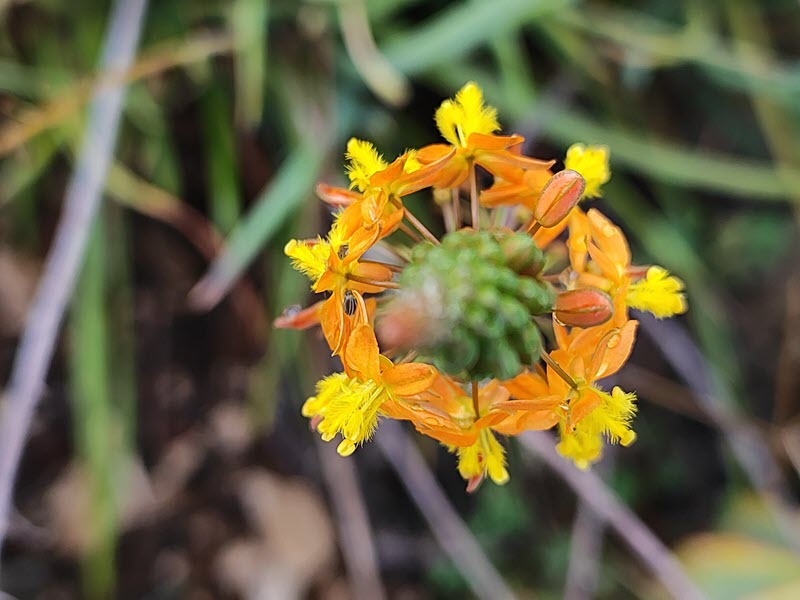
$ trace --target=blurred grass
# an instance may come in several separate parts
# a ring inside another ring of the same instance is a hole
[[[271,316],[304,299],[305,282],[288,268],[280,250],[286,238],[316,233],[320,212],[310,201],[315,181],[338,171],[345,139],[356,133],[379,138],[398,150],[432,138],[432,108],[468,80],[479,81],[504,124],[538,133],[535,146],[561,151],[575,140],[609,145],[615,174],[606,194],[608,209],[623,223],[640,256],[663,264],[686,280],[691,304],[687,321],[712,367],[716,394],[749,415],[772,399],[756,385],[771,376],[756,368],[735,311],[739,292],[757,268],[765,281],[795,248],[788,218],[800,203],[800,62],[800,8],[789,0],[702,2],[535,0],[458,1],[378,0],[366,3],[370,27],[382,56],[411,82],[415,93],[407,110],[386,108],[370,94],[338,37],[340,23],[335,0],[299,2],[252,0],[192,2],[155,2],[141,59],[125,79],[132,82],[121,149],[107,186],[116,203],[94,237],[71,313],[69,359],[76,453],[91,471],[100,543],[84,564],[87,595],[106,596],[114,585],[113,447],[134,446],[137,414],[133,295],[136,285],[130,216],[121,206],[172,225],[207,257],[217,250],[216,230],[227,237],[193,297],[196,305],[209,308],[246,272],[264,283],[264,311]],[[6,117],[0,126],[0,216],[14,246],[34,255],[47,240],[45,220],[80,132],[89,82],[101,76],[93,68],[107,2],[70,6],[52,1],[5,8],[5,38],[0,41],[0,109]],[[274,331],[249,383],[252,416],[261,426],[272,424],[280,382],[306,375],[297,334]],[[497,527],[518,526],[519,490],[510,498],[487,494],[475,512],[491,522],[503,506],[513,513]],[[243,140],[259,148],[260,178],[244,159]],[[392,86],[379,78],[369,84],[379,92]],[[179,127],[188,122],[198,132],[194,139]],[[552,570],[563,567],[564,551]]]
[[[116,511],[118,488],[117,474],[120,458],[120,438],[119,423],[114,414],[110,369],[108,357],[110,344],[108,316],[106,312],[107,272],[106,254],[108,246],[101,224],[94,228],[73,302],[70,317],[70,370],[73,429],[77,457],[86,474],[89,503],[85,508],[92,519],[85,523],[87,544],[82,567],[84,592],[88,598],[102,598],[111,596],[115,585],[115,553],[118,518]]]

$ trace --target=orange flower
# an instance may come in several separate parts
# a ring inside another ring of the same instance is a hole
[[[535,406],[535,400],[509,400],[510,394],[509,389],[496,380],[492,380],[478,390],[477,414],[472,397],[466,394],[461,386],[448,377],[438,374],[432,386],[414,404],[394,402],[385,407],[387,415],[393,418],[411,421],[419,432],[443,443],[458,455],[458,466],[460,474],[468,481],[467,491],[473,491],[486,476],[498,484],[503,484],[509,479],[505,464],[505,451],[492,432],[513,435],[529,429],[546,429],[556,424],[559,419],[552,409],[559,401],[559,397],[551,396]]]
[[[371,326],[361,323],[352,333],[342,356],[345,371],[325,378],[317,384],[317,395],[308,399],[302,408],[302,414],[311,419],[326,442],[341,434],[343,438],[336,451],[346,457],[374,433],[385,404],[414,398],[429,389],[437,373],[432,366],[419,363],[407,363],[395,365],[386,357],[379,354],[378,344]]]
[[[442,135],[450,144],[434,144],[423,147],[414,156],[423,165],[437,165],[435,180],[428,184],[438,188],[455,188],[467,179],[473,164],[478,164],[497,177],[510,181],[521,179],[526,171],[546,171],[556,161],[543,161],[522,156],[517,147],[525,140],[519,135],[499,136],[493,134],[499,129],[495,108],[484,105],[482,90],[473,82],[469,82],[456,94],[455,99],[444,101],[436,112],[435,118],[437,126]]]
[[[628,446],[636,438],[630,426],[635,410],[635,396],[615,387],[610,393],[600,388],[598,381],[618,371],[630,356],[638,322],[628,320],[628,308],[648,310],[660,318],[686,311],[683,283],[660,267],[635,267],[623,232],[594,208],[586,213],[576,207],[583,198],[599,197],[610,176],[607,147],[574,145],[567,152],[564,171],[553,174],[553,163],[524,156],[521,135],[500,136],[496,109],[486,105],[480,88],[471,81],[436,110],[435,121],[445,142],[407,151],[391,162],[384,159],[371,143],[351,138],[345,155],[349,189],[318,184],[318,197],[339,211],[326,238],[290,241],[284,249],[295,267],[310,278],[312,290],[327,297],[305,309],[289,309],[275,321],[275,326],[302,329],[319,324],[333,353],[341,359],[344,371],[323,378],[301,410],[326,441],[341,436],[337,451],[346,457],[373,434],[381,417],[410,421],[418,431],[446,445],[458,458],[458,470],[472,492],[486,477],[501,485],[509,479],[504,448],[498,436],[559,427],[559,451],[583,468],[600,457],[605,439]],[[445,238],[440,241],[404,204],[404,197],[429,187],[445,218]],[[379,299],[368,296],[399,288],[404,295],[384,311],[381,342],[408,354],[396,363],[380,351],[372,323]],[[543,353],[533,318],[545,312],[553,314],[556,349]],[[563,263],[560,245],[542,256],[524,236],[530,234],[541,249],[554,240],[568,227],[567,249],[570,266],[556,273],[555,266]],[[468,179],[471,228],[462,228],[460,186]],[[391,265],[364,258],[377,243],[399,259]],[[404,228],[413,244],[384,239],[403,225],[404,218],[425,240]],[[528,210],[528,233],[510,235],[508,218],[520,218]],[[488,189],[478,189],[477,166],[489,172],[494,181]],[[453,376],[442,374],[432,365],[410,361],[419,352]],[[452,358],[473,356],[473,369]],[[522,370],[521,374],[506,382],[497,379]],[[517,207],[484,216],[494,207]],[[453,335],[436,335],[449,327]],[[558,294],[553,304],[551,288]]]
[[[368,248],[378,240],[394,232],[406,215],[401,198],[430,186],[445,161],[423,166],[416,160],[414,151],[406,152],[390,164],[386,163],[371,143],[353,138],[348,142],[346,157],[349,161],[347,169],[351,182],[351,186],[359,189],[361,194],[339,188],[325,186],[317,189],[320,196],[329,204],[346,207],[339,217],[343,230],[354,246]]]
[[[681,281],[660,267],[640,267],[631,265],[630,250],[622,231],[596,209],[591,209],[585,214],[578,210],[574,211],[570,218],[570,233],[568,244],[572,268],[578,274],[576,282],[579,286],[593,286],[608,292],[614,299],[616,324],[622,322],[627,318],[627,307],[653,312],[659,319],[685,312],[687,308]]]
[[[547,381],[551,392],[563,399],[565,406],[560,424],[561,442],[557,448],[562,454],[573,459],[578,467],[584,468],[599,458],[602,451],[602,435],[606,436],[610,441],[628,445],[634,441],[635,435],[628,426],[635,411],[634,396],[617,389],[610,395],[595,385],[596,381],[616,373],[626,362],[632,349],[638,322],[632,320],[619,327],[600,326],[582,330],[575,328],[570,332],[556,322],[554,327],[559,348],[549,354],[552,363],[547,366]],[[566,379],[559,370],[566,374]]]
[[[367,243],[350,244],[343,230],[341,220],[336,220],[326,241],[321,239],[301,241],[291,239],[283,250],[293,261],[295,268],[309,276],[312,281],[312,288],[316,293],[330,292],[331,296],[319,306],[317,314],[325,335],[334,353],[339,354],[347,342],[347,337],[354,324],[368,321],[368,313],[362,293],[379,293],[385,289],[380,283],[391,281],[393,272],[385,265],[358,260],[369,247]],[[349,317],[355,316],[355,323]]]

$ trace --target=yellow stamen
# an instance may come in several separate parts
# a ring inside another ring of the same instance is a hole
[[[648,269],[644,279],[632,284],[627,291],[626,304],[632,308],[650,312],[660,319],[683,313],[688,309],[685,296],[682,292],[684,288],[683,282],[676,277],[669,275],[668,271],[660,267],[654,266]]]
[[[332,252],[331,244],[318,238],[317,243],[311,243],[295,240],[291,240],[284,246],[284,253],[292,259],[292,267],[309,277],[313,284],[317,282],[327,269],[328,260]]]
[[[444,138],[455,146],[466,148],[469,136],[473,133],[492,134],[500,128],[497,119],[497,113],[494,107],[484,105],[483,94],[479,86],[473,82],[469,82],[458,92],[453,100],[445,100],[436,111],[435,120],[438,128]]]
[[[600,405],[578,422],[571,430],[562,424],[561,431],[561,440],[556,449],[564,456],[572,459],[578,467],[584,469],[600,458],[602,450],[602,436],[606,437],[610,443],[619,443],[626,447],[635,441],[636,435],[630,428],[630,423],[636,411],[634,394],[625,392],[616,386],[611,394],[598,390],[594,390],[601,399]]]
[[[474,477],[481,477],[487,474],[498,485],[505,484],[509,479],[509,475],[505,465],[505,450],[489,430],[483,429],[480,433],[475,443],[471,446],[457,448],[459,472],[464,479],[470,479]]]
[[[388,165],[370,142],[359,140],[355,138],[351,138],[348,142],[345,157],[350,163],[346,167],[347,174],[351,182],[351,188],[356,187],[363,192],[369,187],[369,178],[376,173],[385,169]]]
[[[388,393],[384,386],[374,381],[362,381],[339,374],[335,384],[330,384],[331,391],[325,398],[324,410],[316,413],[324,416],[317,428],[325,441],[330,441],[339,433],[344,439],[336,450],[345,457],[352,453],[358,445],[371,437],[377,427],[380,407],[388,397]],[[317,407],[323,394],[319,390],[316,402],[311,404],[312,398],[306,404],[311,403],[307,412]],[[324,384],[330,378],[326,378],[320,385]]]

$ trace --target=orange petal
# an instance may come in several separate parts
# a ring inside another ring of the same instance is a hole
[[[559,414],[552,410],[543,410],[524,412],[508,416],[502,421],[494,425],[493,429],[499,433],[507,435],[517,435],[523,431],[536,430],[545,430],[550,428],[557,424],[560,420]]]
[[[404,216],[404,210],[398,209],[386,210],[378,224],[380,228],[380,238],[384,238],[394,232],[400,225]]]
[[[563,232],[566,227],[566,221],[563,221],[551,228],[542,227],[537,230],[534,235],[533,238],[538,247],[544,249],[556,239]]]
[[[323,333],[332,351],[333,355],[341,354],[348,340],[346,333],[346,321],[347,317],[344,311],[341,296],[334,294],[323,302],[319,312],[320,322]]]
[[[474,422],[473,427],[478,430],[488,428],[493,428],[498,423],[502,422],[507,416],[507,414],[501,411],[493,411],[484,415]]]
[[[324,203],[337,207],[342,207],[347,206],[361,199],[361,194],[342,188],[333,186],[323,183],[319,183],[316,187],[316,194]]]
[[[484,206],[488,207],[524,205],[531,209],[535,194],[531,193],[527,186],[522,183],[516,183],[500,182],[493,185],[480,193],[480,203]]]
[[[376,173],[370,177],[370,184],[377,187],[387,188],[399,178],[402,176],[405,162],[405,157],[400,157],[396,159],[385,169]]]
[[[574,426],[598,406],[600,405],[602,401],[599,395],[590,386],[582,389],[578,398],[570,401],[570,424]]]
[[[495,176],[511,182],[517,182],[523,179],[527,170],[540,170],[545,171],[555,164],[555,161],[544,161],[514,154],[506,150],[482,151],[476,153],[475,158],[476,163],[482,166]]]
[[[376,243],[381,233],[381,226],[379,224],[370,228],[359,228],[349,239],[348,251],[342,263],[344,266],[357,260]]]
[[[596,209],[590,209],[587,213],[590,228],[593,241],[608,258],[616,264],[626,268],[630,263],[630,252],[627,241],[620,228],[616,226]]]
[[[364,226],[370,228],[374,226],[376,222],[380,219],[388,201],[387,194],[377,191],[365,196],[360,204],[362,217],[364,222]]]
[[[616,283],[620,283],[627,269],[627,265],[616,262],[608,255],[601,250],[598,246],[593,243],[588,243],[588,252],[590,256],[605,277]]]
[[[554,410],[563,401],[563,397],[551,394],[528,400],[509,400],[495,405],[496,409],[501,409],[505,411],[533,411]]]
[[[354,370],[359,372],[363,378],[377,381],[381,381],[378,344],[374,332],[371,326],[367,324],[363,324],[356,327],[351,334],[346,347],[345,358],[349,367]]]
[[[385,385],[390,389],[393,394],[403,397],[415,396],[430,388],[437,374],[435,368],[430,365],[419,363],[402,363],[385,370],[382,374],[382,377]]]
[[[320,324],[320,311],[323,301],[320,301],[304,309],[298,309],[291,307],[285,309],[281,315],[274,320],[273,327],[281,329],[296,329],[300,330],[309,328]]]
[[[428,163],[424,163],[423,167],[415,171],[402,175],[397,181],[393,189],[398,196],[404,196],[428,187],[436,186],[438,181],[442,180],[442,173],[446,168],[456,154],[456,148],[450,148],[450,150],[432,162]],[[414,157],[419,160],[417,152]]]
[[[446,144],[430,144],[419,149],[414,155],[415,159],[424,165],[430,164],[436,162],[453,153],[453,147]]]
[[[623,366],[630,356],[635,338],[638,321],[631,320],[619,329],[613,329],[602,338],[593,357],[587,379],[593,381],[614,374]]]
[[[426,428],[423,424],[414,423],[418,432],[434,439],[442,443],[450,446],[465,447],[473,445],[477,438],[477,431],[467,430],[457,431],[459,430],[441,430]]]
[[[392,279],[393,273],[388,267],[381,264],[369,262],[360,262],[354,265],[353,274],[377,281],[388,281]]]
[[[549,388],[545,379],[539,374],[526,371],[512,379],[502,383],[502,386],[507,389],[512,397],[519,399],[535,398],[548,393]]]
[[[500,381],[494,379],[479,389],[479,409],[482,414],[488,411],[493,404],[506,401],[510,395],[509,391],[504,387],[500,385]]]
[[[503,150],[518,146],[524,142],[524,137],[516,134],[509,136],[504,136],[489,134],[476,133],[471,134],[467,140],[467,146],[471,148],[488,151]],[[515,155],[522,157],[517,152]]]

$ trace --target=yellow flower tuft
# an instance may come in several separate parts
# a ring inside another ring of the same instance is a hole
[[[436,111],[435,120],[438,128],[444,138],[455,146],[466,148],[469,136],[473,133],[492,134],[500,128],[497,119],[497,110],[493,107],[484,105],[483,93],[478,85],[473,82],[469,82],[457,93],[454,100],[445,100]]]
[[[572,460],[577,467],[583,470],[587,469],[591,464],[599,459],[601,455],[603,446],[602,437],[599,433],[585,431],[577,426],[574,431],[568,432],[562,428],[561,433],[561,439],[555,449],[563,456]]]
[[[348,242],[347,232],[340,217],[345,213],[339,212],[334,217],[334,221],[329,232],[327,239],[331,249],[330,252],[340,254],[340,251],[347,246]]]
[[[317,395],[308,398],[301,408],[301,413],[304,417],[309,418],[324,416],[327,407],[330,403],[333,397],[342,392],[347,381],[349,379],[345,373],[335,373],[319,381],[316,386]]]
[[[668,271],[658,266],[652,266],[648,270],[644,278],[629,287],[626,298],[626,303],[629,307],[650,312],[660,319],[683,313],[687,311],[687,304],[685,296],[682,292],[684,288],[683,282],[675,276],[670,276]]]
[[[487,474],[496,484],[501,485],[509,481],[509,475],[505,465],[505,450],[488,429],[482,429],[475,443],[471,446],[457,448],[459,472],[464,479],[469,479]]]
[[[354,138],[351,138],[348,142],[345,157],[350,163],[346,166],[347,174],[351,182],[351,188],[356,187],[363,192],[370,186],[369,178],[376,173],[385,169],[388,165],[383,158],[378,152],[372,143]]]
[[[407,174],[415,172],[422,168],[422,163],[416,158],[417,150],[406,150],[407,157],[403,167],[403,172]]]
[[[609,148],[605,146],[574,144],[567,151],[564,168],[576,171],[583,176],[586,182],[586,186],[583,197],[589,199],[602,196],[601,186],[609,181],[611,174],[609,164]]]
[[[352,454],[358,445],[371,437],[377,427],[380,407],[389,396],[384,386],[374,381],[362,381],[350,378],[343,374],[338,374],[336,381],[327,384],[328,377],[318,384],[318,394],[314,403],[312,398],[307,401],[308,410],[317,409],[324,394],[324,406],[322,411],[314,414],[324,417],[317,427],[324,441],[330,441],[339,433],[344,438],[337,450],[343,457]]]
[[[558,452],[564,456],[572,459],[579,468],[584,469],[600,458],[602,450],[602,438],[603,434],[612,443],[619,443],[624,446],[632,444],[637,437],[630,427],[630,423],[636,411],[635,394],[625,392],[616,386],[610,394],[597,389],[594,390],[601,399],[601,404],[576,424],[572,431],[567,431],[563,426],[561,432],[561,440],[557,447]]]
[[[328,260],[332,250],[331,244],[318,238],[317,243],[311,243],[295,240],[291,240],[284,246],[284,253],[292,259],[292,267],[311,278],[313,285],[317,282],[327,269]]]

